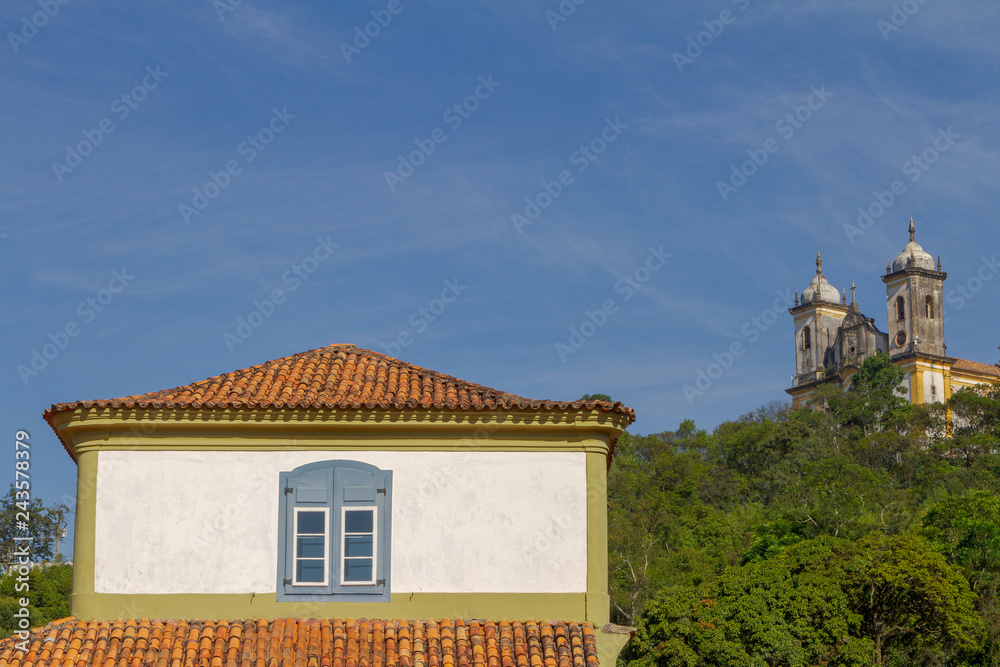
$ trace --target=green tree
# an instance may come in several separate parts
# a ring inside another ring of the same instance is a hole
[[[921,532],[928,542],[947,558],[948,562],[961,568],[974,590],[979,590],[1000,576],[1000,496],[983,490],[947,497],[930,508],[923,518]]]
[[[657,594],[638,621],[637,634],[623,652],[622,660],[630,667],[698,667],[713,665],[726,665],[730,667],[751,667],[752,659],[741,644],[729,636],[725,613],[714,600],[704,597],[702,587],[688,585],[666,587]]]
[[[31,558],[34,563],[51,562],[56,560],[55,547],[57,540],[65,526],[66,516],[70,514],[69,508],[61,503],[47,508],[39,497],[30,497],[26,491],[18,491],[12,483],[7,495],[0,498],[0,563],[5,569],[18,562],[20,549],[24,542],[16,540],[15,537],[30,535]],[[27,518],[27,532],[21,527],[26,514]]]
[[[732,472],[718,464],[718,454],[713,437],[687,420],[675,431],[646,436],[623,435],[618,441],[615,458],[608,475],[609,519],[609,583],[614,621],[631,624],[642,610],[651,593],[664,586],[697,583],[739,560],[749,541],[751,526],[761,521],[759,506],[747,500]]]
[[[948,562],[960,568],[977,594],[976,606],[987,627],[987,641],[980,663],[1000,666],[1000,605],[997,600],[1000,589],[1000,497],[987,491],[979,490],[947,497],[930,508],[923,518],[921,533],[935,549],[944,555]]]
[[[858,667],[871,664],[871,641],[856,635],[861,618],[850,609],[848,599],[840,585],[838,565],[845,542],[826,538],[798,544],[777,557],[741,567],[730,568],[714,582],[695,587],[677,587],[666,589],[656,596],[640,619],[637,636],[625,655],[630,667],[657,665],[661,667],[685,666],[728,667],[734,665],[802,666],[823,664]]]
[[[658,574],[666,554],[661,527],[669,515],[668,500],[653,487],[653,468],[652,453],[657,450],[655,436],[636,437],[626,433],[619,438],[613,463],[608,478],[609,514],[609,584],[614,620],[627,624],[632,622],[645,605],[651,589],[662,584]]]
[[[64,618],[70,615],[70,598],[72,587],[72,566],[65,564],[32,567],[25,578],[18,570],[13,570],[0,577],[0,636],[5,637],[12,635],[18,628],[14,614],[21,609],[20,600],[25,597],[29,602],[28,610],[31,627],[38,627],[57,619]]]
[[[993,390],[965,399],[965,421],[955,420],[955,438],[945,437],[943,414],[908,405],[896,390],[900,370],[880,359],[860,368],[850,392],[833,385],[820,391],[819,410],[761,409],[724,423],[708,433],[686,420],[675,431],[648,436],[624,435],[609,474],[609,545],[613,619],[638,626],[638,634],[624,658],[639,665],[919,665],[942,664],[1000,667],[1000,564],[996,552],[1000,451],[995,440],[981,439],[965,454],[959,438],[994,433]]]
[[[948,659],[973,654],[980,649],[984,640],[985,628],[982,620],[975,611],[973,594],[966,579],[922,539],[912,535],[893,536],[871,535],[856,542],[849,562],[844,569],[843,585],[853,610],[861,617],[860,635],[872,640],[876,666],[886,665],[891,652],[906,652],[915,646],[932,648]]]
[[[610,403],[613,403],[612,399],[607,394],[585,394],[578,400],[583,401],[602,401]]]
[[[952,415],[953,435],[948,444],[950,454],[961,456],[965,463],[970,466],[981,457],[997,450],[1000,439],[1000,385],[964,388],[954,393],[946,404]]]
[[[906,375],[905,371],[894,364],[887,353],[878,353],[865,360],[852,377],[849,391],[842,391],[836,383],[823,384],[817,391],[813,404],[831,412],[836,415],[841,429],[856,430],[861,438],[885,431],[905,431],[912,407],[902,391],[901,384]]]

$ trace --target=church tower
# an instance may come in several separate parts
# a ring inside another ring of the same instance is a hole
[[[913,404],[945,402],[960,389],[986,384],[1000,384],[1000,364],[987,364],[948,356],[944,337],[943,284],[948,275],[941,270],[940,258],[936,261],[915,241],[915,227],[911,217],[909,228],[909,242],[895,260],[888,262],[882,279],[886,286],[887,334],[880,331],[872,318],[864,316],[854,297],[854,285],[850,307],[846,303],[846,293],[841,296],[822,274],[822,258],[817,256],[817,271],[810,284],[789,310],[794,319],[796,368],[792,387],[786,390],[796,408],[807,406],[819,387],[826,382],[837,383],[844,389],[851,387],[851,378],[867,359],[880,352],[888,352],[893,364],[906,373],[898,392]]]
[[[909,229],[910,241],[891,264],[887,262],[886,275],[881,278],[886,285],[889,341],[889,354],[894,358],[916,355],[923,356],[946,357],[943,316],[943,283],[947,276],[941,269],[940,260],[935,264],[933,257],[915,241],[915,227],[911,217]]]
[[[818,252],[816,262],[816,273],[809,285],[802,293],[800,302],[797,295],[794,307],[788,310],[794,317],[796,352],[796,368],[795,385],[799,386],[826,378],[828,367],[828,352],[836,341],[838,330],[848,311],[844,297],[827,281],[822,272],[822,257]]]

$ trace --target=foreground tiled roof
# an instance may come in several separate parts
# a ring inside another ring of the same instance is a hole
[[[318,667],[599,667],[593,625],[554,621],[526,621],[522,622],[463,620],[413,621],[298,619],[224,621],[196,620],[139,620],[82,622],[70,617],[31,632],[25,652],[17,649],[18,637],[0,641],[0,667],[51,665],[82,667],[92,665],[153,665],[157,667],[200,665],[215,667],[240,665]]]
[[[952,366],[952,370],[966,371],[973,372],[998,378],[1000,378],[1000,367],[979,362],[962,359],[958,359]]]
[[[252,408],[343,409],[433,409],[453,411],[558,411],[596,409],[625,416],[632,423],[635,412],[618,402],[584,401],[573,402],[529,399],[425,369],[379,353],[349,345],[332,345],[217,376],[176,388],[120,398],[55,404],[44,415],[50,422],[53,415],[78,408]]]

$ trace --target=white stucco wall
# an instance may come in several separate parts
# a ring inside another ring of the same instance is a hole
[[[923,378],[924,385],[923,390],[925,403],[944,402],[944,379],[942,371],[924,371]],[[932,386],[936,387],[936,393],[932,393]]]
[[[586,590],[587,549],[586,466],[584,453],[470,452],[304,452],[160,452],[102,451],[98,458],[95,592],[146,594],[187,593],[229,594],[276,591],[280,473],[316,461],[343,459],[368,463],[393,472],[391,580],[392,592],[582,592]]]

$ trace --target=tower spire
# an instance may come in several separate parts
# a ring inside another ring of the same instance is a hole
[[[915,229],[913,217],[911,216],[910,220],[909,227],[910,242],[915,242]]]
[[[816,265],[817,269],[816,271],[817,275],[822,275],[822,259],[821,254],[819,251],[817,254]]]
[[[855,294],[855,290],[856,288],[854,283],[853,282],[851,287],[852,293],[852,304],[856,304]]]

